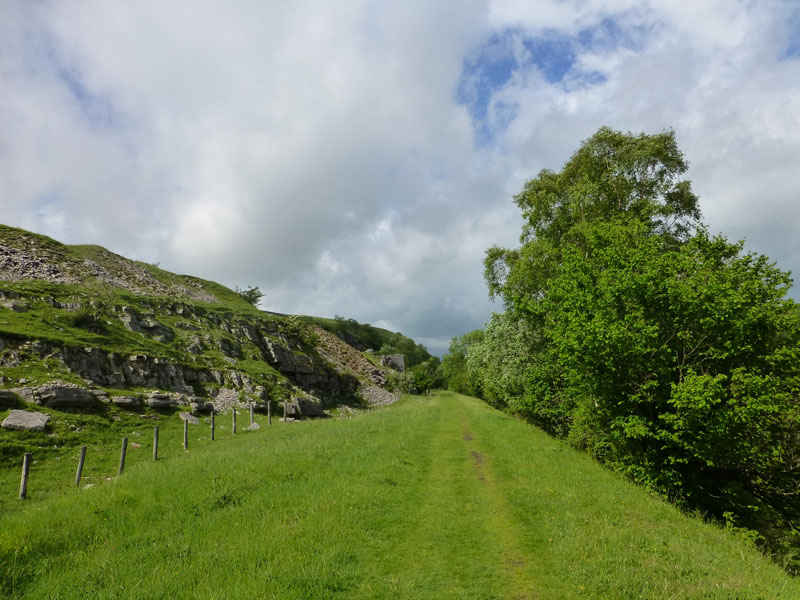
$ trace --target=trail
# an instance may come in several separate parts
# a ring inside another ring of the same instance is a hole
[[[429,409],[434,432],[427,449],[430,462],[418,510],[412,520],[412,525],[400,547],[404,560],[399,563],[405,576],[397,578],[394,587],[398,597],[402,598],[414,592],[426,591],[436,598],[489,598],[523,600],[538,598],[535,581],[519,539],[520,525],[514,521],[492,467],[492,457],[486,454],[472,424],[472,417],[459,397],[432,399],[440,405]],[[426,562],[427,580],[418,581],[407,575],[415,570],[408,563]],[[475,588],[484,590],[483,595],[473,595]],[[487,587],[493,591],[491,596],[484,595]],[[448,582],[446,587],[435,587],[443,582]]]

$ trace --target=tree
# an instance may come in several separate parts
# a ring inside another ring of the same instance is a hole
[[[484,330],[477,329],[461,336],[452,338],[449,348],[449,353],[443,356],[441,367],[442,377],[447,388],[458,393],[476,396],[481,396],[478,380],[470,380],[470,376],[467,370],[467,355],[471,347],[483,340]]]
[[[709,234],[701,223],[698,203],[688,182],[678,179],[687,167],[670,131],[653,136],[625,134],[604,128],[583,144],[560,172],[542,171],[515,199],[525,218],[519,249],[492,248],[487,252],[486,275],[490,292],[504,299],[508,311],[488,326],[485,344],[472,350],[470,360],[484,370],[484,394],[488,383],[518,412],[630,477],[685,505],[761,532],[775,548],[800,548],[800,476],[800,319],[797,305],[786,297],[792,279],[763,256],[744,253],[743,246]],[[501,339],[512,340],[513,351],[501,350]],[[525,332],[519,339],[510,332]]]
[[[485,273],[491,294],[501,296],[509,306],[519,301],[524,306],[530,298],[542,293],[541,287],[558,263],[563,244],[580,244],[581,225],[601,221],[633,219],[646,224],[648,230],[663,234],[667,239],[680,240],[687,237],[700,217],[698,199],[691,190],[690,182],[678,179],[688,167],[671,131],[655,135],[642,134],[635,136],[603,127],[577,150],[559,173],[543,169],[537,177],[527,182],[521,193],[514,198],[525,220],[520,240],[523,246],[515,251],[492,247],[487,253]]]
[[[438,375],[438,369],[440,362],[437,356],[411,367],[410,371],[413,377],[414,386],[418,393],[425,393],[437,386],[440,382]]]
[[[258,286],[250,286],[245,290],[238,287],[234,288],[236,293],[244,300],[254,306],[258,305],[260,301],[266,294],[260,290]]]

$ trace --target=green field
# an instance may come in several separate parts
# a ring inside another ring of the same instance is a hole
[[[406,397],[397,405],[350,418],[282,424],[241,435],[220,435],[215,443],[197,437],[188,452],[174,451],[157,463],[142,458],[151,452],[145,441],[122,477],[79,490],[69,488],[75,466],[64,456],[35,465],[31,480],[31,501],[3,501],[0,519],[0,596],[10,598],[230,598],[418,598],[422,599],[689,598],[800,598],[800,585],[734,534],[686,516],[535,429],[468,397],[439,393],[430,398]],[[65,482],[42,491],[44,473],[51,482],[60,471]]]

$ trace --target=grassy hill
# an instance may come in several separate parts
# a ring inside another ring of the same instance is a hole
[[[381,364],[379,352],[404,352],[410,365],[430,357],[424,348],[403,335],[342,318],[330,319],[277,314],[256,309],[243,294],[208,280],[168,272],[155,265],[134,261],[94,245],[67,245],[46,236],[0,224],[0,422],[14,409],[47,413],[52,417],[45,432],[29,434],[0,428],[0,465],[16,465],[25,450],[61,457],[88,436],[75,434],[76,429],[88,430],[91,444],[105,444],[105,433],[117,431],[133,417],[161,421],[182,410],[205,415],[213,408],[218,412],[254,403],[257,411],[284,413],[293,418],[336,413],[339,406],[362,407],[390,402],[394,397],[387,375],[390,369]]]
[[[367,406],[389,402],[394,396],[387,390],[386,367],[347,344],[341,336],[332,336],[309,319],[260,311],[240,294],[212,281],[171,273],[156,266],[127,259],[98,246],[84,245],[71,246],[35,233],[0,225],[0,422],[14,409],[48,413],[52,417],[45,432],[29,434],[0,428],[0,465],[17,465],[25,450],[59,457],[73,449],[89,435],[90,443],[104,445],[106,432],[115,432],[141,418],[160,423],[182,410],[207,415],[212,407],[218,412],[254,403],[257,411],[283,413],[295,418],[336,413],[338,406]],[[348,331],[374,330],[349,320]],[[381,337],[400,337],[416,348],[411,339],[381,331]]]
[[[246,435],[224,436],[158,462],[140,458],[121,477],[84,489],[69,488],[74,464],[63,464],[63,489],[37,496],[45,476],[35,465],[31,479],[32,500],[4,506],[0,520],[0,590],[6,598],[454,598],[603,598],[738,598],[800,598],[800,586],[737,535],[687,516],[534,429],[467,397],[442,392],[431,398],[407,397],[397,405],[353,419],[308,421],[302,424],[278,424]]]

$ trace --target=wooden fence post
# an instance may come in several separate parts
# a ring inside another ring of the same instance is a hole
[[[184,450],[188,450],[188,420],[184,420],[183,423],[184,423],[183,440],[183,448]]]
[[[126,455],[127,450],[128,438],[123,436],[122,446],[119,465],[118,472],[118,476],[123,473]]]
[[[154,429],[153,453],[153,460],[157,462],[158,452],[159,432],[159,428],[157,425]]]
[[[85,459],[87,445],[81,446],[76,476],[75,483],[76,487],[80,486]]]
[[[250,424],[251,426],[254,422],[254,407],[252,402],[250,402],[249,405],[250,420]]]
[[[20,501],[26,499],[28,478],[30,467],[32,454],[26,452],[23,457],[23,461],[21,481],[19,497]]]
[[[270,425],[270,427],[272,422],[271,405],[271,399],[267,399],[268,419],[268,425]]]
[[[286,422],[287,416],[287,402],[284,398],[283,406],[284,412],[284,422]]]
[[[232,426],[233,434],[236,434],[236,419],[237,417],[236,408],[232,408]]]
[[[211,411],[211,440],[214,441],[215,437],[215,415],[213,409]]]

